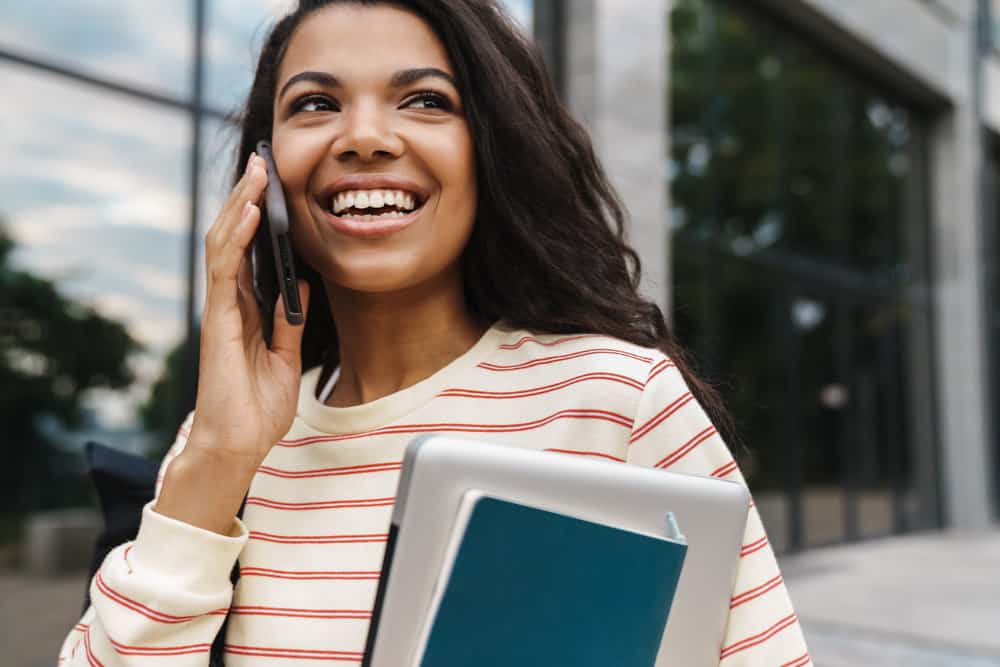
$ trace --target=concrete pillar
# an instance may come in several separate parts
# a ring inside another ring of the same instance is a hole
[[[571,111],[590,129],[599,157],[631,216],[627,230],[629,243],[639,252],[644,276],[640,288],[644,296],[656,303],[667,313],[670,286],[667,231],[668,185],[666,180],[668,73],[668,0],[570,0],[567,4],[566,94]]]

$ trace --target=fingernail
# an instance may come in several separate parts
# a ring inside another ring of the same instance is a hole
[[[253,164],[254,158],[256,154],[254,153],[256,152],[251,152],[246,165],[246,173],[249,173],[250,169]]]

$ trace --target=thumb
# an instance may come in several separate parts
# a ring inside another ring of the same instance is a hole
[[[283,300],[283,296],[279,295],[274,314],[274,325],[271,351],[277,354],[289,365],[297,366],[300,362],[301,343],[305,327],[309,301],[309,283],[304,280],[298,280],[298,287],[304,322],[300,325],[289,324],[285,316]]]

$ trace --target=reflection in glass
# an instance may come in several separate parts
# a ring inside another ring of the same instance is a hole
[[[207,105],[226,113],[237,111],[244,101],[249,90],[256,61],[267,33],[278,19],[297,3],[290,0],[209,0],[207,5],[206,28],[205,95]]]
[[[146,0],[49,0],[43,3],[11,1],[0,4],[0,46],[31,58],[36,58],[150,91],[181,97],[190,97],[191,84],[193,29],[192,2],[150,2]]]
[[[919,116],[885,90],[857,76],[782,23],[733,0],[677,0],[672,15],[672,115],[670,164],[676,321],[681,340],[694,348],[707,373],[720,379],[725,398],[754,457],[750,481],[775,547],[790,549],[937,525],[927,282],[927,231],[922,170],[925,132]]]
[[[91,439],[125,450],[143,453],[156,445],[142,427],[138,410],[162,370],[165,355],[183,336],[184,252],[188,218],[185,176],[188,127],[184,114],[97,93],[92,87],[44,77],[21,66],[0,65],[9,103],[0,108],[0,152],[17,163],[0,177],[0,217],[3,221],[0,244],[0,324],[0,386],[4,389],[0,419],[9,466],[1,473],[2,525],[16,525],[24,512],[90,503],[90,483],[83,477],[81,447]]]
[[[128,392],[93,396],[89,402],[100,425],[119,428],[134,426],[134,410],[150,380],[158,371],[163,353],[181,337],[184,277],[182,272],[187,213],[184,170],[188,130],[184,115],[93,93],[91,88],[39,77],[17,67],[0,65],[9,97],[0,114],[4,128],[2,153],[17,158],[18,169],[5,170],[0,192],[10,232],[18,244],[15,258],[18,265],[56,281],[65,295],[94,306],[103,315],[124,322],[130,334],[144,345],[147,352],[135,360],[139,381]]]

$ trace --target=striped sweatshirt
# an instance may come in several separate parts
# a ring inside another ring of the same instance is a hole
[[[224,658],[227,665],[289,664],[302,665],[360,664],[371,615],[404,448],[416,435],[429,432],[448,433],[471,439],[742,481],[736,462],[670,359],[658,351],[603,335],[553,335],[517,329],[501,320],[493,325],[469,350],[423,381],[377,400],[352,407],[329,407],[320,399],[319,366],[303,373],[296,415],[289,432],[271,450],[251,482],[242,520],[236,518],[226,536],[159,515],[146,505],[136,540],[112,549],[90,583],[92,604],[62,644],[59,665],[208,665],[210,646],[228,613]],[[750,506],[725,636],[719,655],[720,667],[765,666],[800,667],[811,664],[802,633],[757,511]],[[161,474],[183,448],[194,416],[188,415],[161,467]],[[240,576],[234,588],[229,573],[238,561]]]

